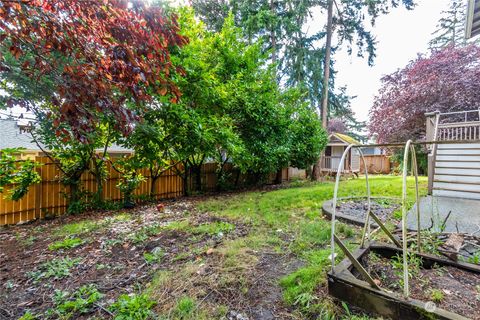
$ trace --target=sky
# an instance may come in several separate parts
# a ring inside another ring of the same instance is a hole
[[[378,18],[375,26],[372,30],[376,36],[377,43],[377,56],[372,67],[368,66],[367,58],[359,58],[354,54],[349,56],[345,49],[336,52],[334,58],[336,62],[335,67],[337,71],[336,78],[336,86],[346,86],[348,95],[357,96],[352,102],[352,107],[358,120],[367,120],[369,110],[373,103],[374,97],[380,88],[382,76],[393,72],[407,65],[409,61],[415,59],[418,53],[428,53],[428,42],[432,39],[432,34],[435,30],[442,11],[448,8],[449,0],[418,0],[416,8],[410,11],[403,8],[393,9],[390,14]]]

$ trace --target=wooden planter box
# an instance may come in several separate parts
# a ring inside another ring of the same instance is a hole
[[[437,307],[431,308],[426,304],[427,302],[414,299],[405,299],[402,294],[398,293],[375,289],[366,282],[359,279],[358,275],[349,259],[345,259],[335,267],[334,272],[328,272],[328,290],[329,294],[340,300],[344,301],[363,310],[391,319],[413,320],[420,319],[469,319],[462,316]],[[428,268],[436,264],[442,266],[451,266],[480,275],[480,266],[467,263],[455,262],[445,259],[425,254],[417,254],[422,257],[424,267]],[[359,261],[371,251],[383,257],[389,258],[403,251],[398,248],[387,244],[379,243],[370,243],[363,249],[359,249],[353,253],[354,257]]]

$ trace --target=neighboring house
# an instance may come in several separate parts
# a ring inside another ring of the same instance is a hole
[[[13,148],[24,148],[18,158],[25,159],[32,159],[35,157],[44,155],[43,151],[39,147],[33,140],[32,136],[30,133],[31,126],[27,123],[22,123],[14,119],[0,119],[0,149]],[[108,148],[108,153],[112,156],[120,156],[130,154],[132,150],[116,145],[113,145]],[[97,152],[103,152],[99,148]]]
[[[348,135],[337,133],[332,133],[329,137],[327,146],[321,158],[321,170],[323,174],[332,174],[337,172],[343,153],[350,144],[361,144],[356,140]],[[360,170],[360,156],[357,148],[351,148],[344,161],[343,173],[351,173],[358,174]]]
[[[480,35],[480,0],[468,0],[468,6],[466,20],[466,39],[469,39],[474,37]]]

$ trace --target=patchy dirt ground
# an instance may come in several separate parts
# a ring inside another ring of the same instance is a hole
[[[480,319],[480,275],[449,266],[446,266],[428,269],[419,268],[413,271],[414,276],[410,282],[410,287],[411,297],[425,302],[432,301],[440,308],[450,311],[471,319]],[[373,276],[380,281],[381,287],[402,293],[400,283],[402,276],[402,268],[395,269],[396,263],[389,259],[370,254],[365,264]]]
[[[211,312],[224,313],[227,319],[293,319],[292,314],[282,302],[282,293],[277,280],[300,266],[299,261],[281,252],[238,249],[242,251],[230,257],[230,251],[235,249],[234,244],[248,234],[250,227],[239,222],[209,216],[195,210],[195,199],[166,202],[162,212],[158,211],[156,205],[143,206],[130,211],[99,213],[64,217],[54,220],[0,229],[0,319],[17,319],[29,311],[40,318],[58,318],[57,314],[50,312],[57,307],[56,298],[61,292],[73,292],[82,286],[93,284],[103,296],[84,312],[73,312],[72,319],[106,319],[114,317],[108,307],[122,294],[131,294],[150,290],[148,294],[157,301],[155,308],[159,315],[173,308],[178,298],[186,295],[195,297],[199,303],[208,309],[222,309]],[[71,239],[73,247],[60,247],[67,244],[65,239]],[[159,276],[165,275],[165,279],[155,279]],[[241,257],[243,261],[230,261]],[[224,243],[231,244],[226,250]],[[53,261],[59,263],[47,265]]]

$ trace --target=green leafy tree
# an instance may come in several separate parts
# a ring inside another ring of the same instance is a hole
[[[117,186],[122,193],[124,202],[124,208],[131,208],[135,207],[134,194],[135,189],[146,179],[137,171],[142,168],[142,162],[134,155],[129,156],[125,156],[122,158],[115,161],[111,161],[112,167],[120,174],[120,178],[119,182]]]
[[[168,156],[170,149],[168,137],[165,133],[165,129],[161,124],[157,117],[152,117],[152,114],[147,114],[143,122],[137,125],[135,129],[126,141],[126,145],[133,149],[136,157],[141,164],[148,169],[150,178],[150,188],[149,195],[152,199],[155,195],[155,191],[156,183],[163,173],[173,166]]]
[[[95,149],[93,145],[88,143],[82,143],[72,137],[72,133],[67,124],[61,124],[60,127],[56,126],[54,120],[42,114],[37,114],[38,121],[36,126],[31,132],[34,141],[47,157],[54,163],[61,173],[60,177],[61,181],[69,190],[67,195],[69,206],[67,210],[70,213],[78,213],[83,211],[82,199],[83,193],[81,182],[81,177],[89,168],[95,153]]]
[[[223,25],[223,21],[231,11],[234,16],[235,25],[242,28],[244,36],[249,42],[262,41],[264,52],[269,52],[271,61],[277,64],[277,78],[279,82],[285,83],[290,87],[294,87],[300,84],[307,88],[312,106],[319,107],[323,92],[324,64],[325,48],[323,42],[326,35],[326,28],[314,33],[308,32],[307,23],[311,22],[312,17],[322,16],[328,8],[328,0],[262,0],[253,2],[246,0],[193,0],[192,5],[201,19],[207,24],[209,28],[218,31]],[[386,0],[372,1],[338,0],[334,1],[335,13],[333,17],[333,28],[338,46],[346,45],[349,51],[353,52],[355,47],[359,56],[368,56],[368,63],[372,64],[376,54],[375,37],[368,29],[368,25],[374,25],[376,18],[382,14],[386,14],[393,8],[402,4],[410,10],[414,7],[413,0]],[[334,77],[329,78],[328,99],[329,110],[344,108],[345,96],[342,91],[335,90]],[[329,74],[334,75],[334,62],[327,64],[332,70]]]

